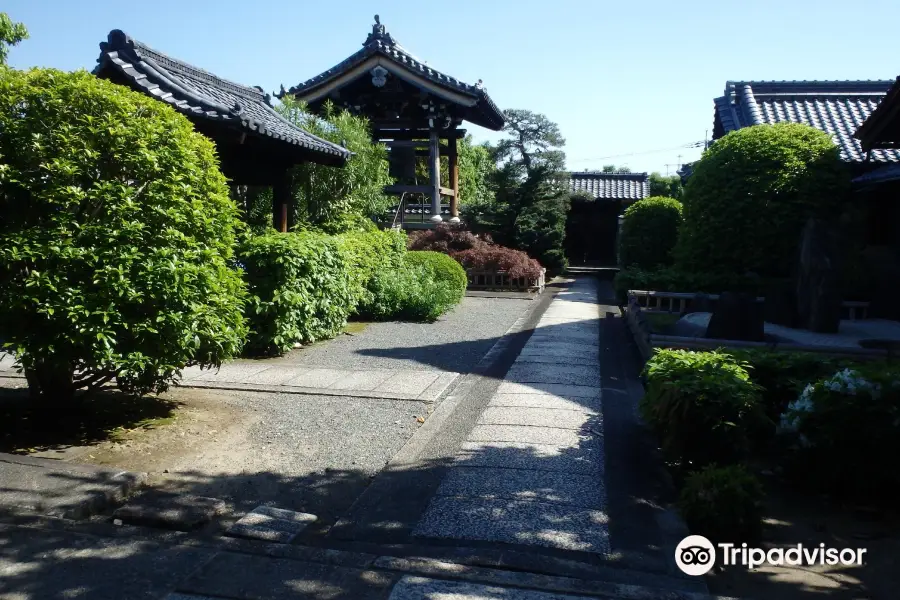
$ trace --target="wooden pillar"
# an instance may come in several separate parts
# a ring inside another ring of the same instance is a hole
[[[431,221],[437,223],[442,221],[440,210],[441,199],[440,196],[440,166],[439,139],[437,130],[432,129],[430,133],[429,154],[429,168],[431,191]]]
[[[280,232],[287,232],[292,224],[293,217],[291,209],[291,181],[289,169],[286,168],[278,174],[273,184],[273,225],[276,230]]]
[[[450,200],[450,206],[451,222],[459,222],[459,172],[458,157],[457,140],[455,136],[448,140],[449,175],[450,181],[450,186],[453,191],[453,195]]]

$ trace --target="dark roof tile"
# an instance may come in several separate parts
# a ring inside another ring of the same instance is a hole
[[[866,158],[859,141],[853,137],[855,132],[875,109],[894,81],[868,81],[767,81],[727,82],[724,95],[714,100],[715,113],[713,139],[717,139],[732,131],[755,124],[769,124],[781,122],[804,123],[828,133],[840,148],[842,158],[849,162],[862,162]],[[900,151],[890,150],[872,153],[872,159],[881,162],[900,162]]]
[[[376,17],[376,24],[364,43],[362,48],[333,67],[281,93],[279,97],[286,93],[302,99],[305,94],[367,60],[376,54],[383,56],[425,78],[458,92],[477,98],[478,102],[470,111],[469,120],[475,123],[494,130],[500,130],[506,121],[503,114],[487,93],[480,80],[476,85],[467,84],[431,68],[414,57],[387,33]]]
[[[120,30],[113,30],[108,37],[108,41],[100,44],[101,54],[94,72],[99,75],[106,69],[112,69],[127,77],[135,88],[168,103],[181,112],[193,116],[232,124],[253,133],[269,137],[294,146],[299,146],[314,155],[319,155],[323,162],[342,164],[351,154],[347,149],[304,131],[283,118],[272,108],[268,96],[259,88],[249,87],[220,78],[204,70],[161,53],[131,38]]]
[[[571,192],[582,192],[592,195],[595,199],[624,200],[638,200],[649,196],[649,177],[647,173],[626,173],[574,172],[569,174],[569,188]]]

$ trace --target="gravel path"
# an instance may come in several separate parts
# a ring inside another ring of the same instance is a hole
[[[534,300],[466,297],[455,309],[434,323],[427,324],[395,322],[370,324],[359,334],[340,336],[336,339],[298,350],[272,362],[327,366],[332,368],[365,369],[434,369],[463,373],[470,372],[493,345],[524,312],[533,305]]]

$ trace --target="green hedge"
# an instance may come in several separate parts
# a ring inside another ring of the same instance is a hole
[[[675,254],[677,265],[680,269],[700,272],[721,271],[737,273],[753,272],[763,276],[788,276],[796,256],[800,234],[807,219],[812,216],[832,218],[839,213],[848,194],[850,178],[847,165],[841,161],[839,150],[829,135],[810,126],[791,123],[747,127],[730,133],[711,145],[694,167],[683,196],[683,221]]]
[[[354,306],[366,303],[371,301],[371,293],[368,289],[369,283],[377,273],[397,269],[402,265],[406,250],[406,237],[401,231],[393,230],[377,231],[353,232],[338,235],[335,239],[350,268],[351,280],[351,292],[354,302]]]
[[[360,305],[359,312],[360,317],[376,320],[404,320],[424,322],[434,321],[462,300],[466,283],[465,272],[458,263],[444,254],[426,251],[410,251],[405,255],[402,265],[398,268],[379,272],[371,280],[369,286],[370,299]]]
[[[279,354],[291,349],[296,342],[306,343],[332,337],[342,330],[355,304],[353,266],[336,238],[318,233],[299,232],[295,233],[272,233],[248,239],[241,244],[238,251],[238,261],[244,269],[251,296],[245,313],[251,329],[247,351],[254,354]]]
[[[464,268],[454,259],[443,253],[431,251],[411,251],[404,256],[406,264],[427,268],[437,280],[446,282],[451,287],[458,302],[462,300],[468,284],[468,278]]]
[[[668,197],[650,197],[636,202],[626,209],[619,241],[620,261],[623,266],[638,266],[644,268],[653,268],[672,264],[672,253],[677,241],[678,232],[682,219],[682,206],[679,201]]]

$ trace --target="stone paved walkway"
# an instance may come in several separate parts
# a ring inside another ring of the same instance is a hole
[[[420,537],[478,540],[543,546],[605,554],[609,552],[606,506],[599,366],[599,309],[596,280],[582,277],[555,298],[478,421],[413,534]]]
[[[346,369],[322,368],[315,365],[273,364],[269,362],[249,360],[237,360],[226,363],[219,370],[201,369],[197,366],[184,369],[180,386],[188,387],[229,389],[283,393],[312,394],[329,396],[345,396],[433,402],[457,379],[459,373],[430,369],[426,370],[404,369]],[[0,378],[21,379],[21,375],[14,370],[12,356],[0,352]]]
[[[239,360],[224,364],[220,370],[201,370],[195,367],[185,369],[181,385],[188,387],[204,387],[288,393],[328,395],[424,401],[436,401],[460,374],[436,370],[372,369],[364,370],[329,368],[322,368],[314,365],[274,364],[265,361]]]

